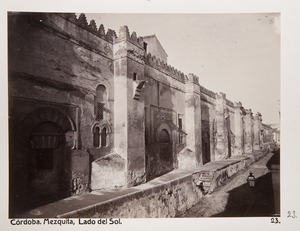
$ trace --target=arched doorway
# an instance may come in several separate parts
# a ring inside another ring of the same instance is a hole
[[[28,187],[31,197],[31,206],[34,207],[54,201],[61,198],[62,192],[61,188],[64,163],[64,154],[63,150],[64,142],[64,133],[61,127],[55,123],[49,121],[45,121],[34,127],[31,133],[29,143],[30,147],[28,177]]]
[[[39,107],[25,115],[16,126],[15,124],[16,129],[11,131],[10,150],[10,215],[46,204],[70,195],[71,180],[70,169],[70,150],[76,146],[75,123],[62,111],[53,107]]]
[[[163,172],[167,172],[173,169],[173,159],[172,144],[169,132],[168,133],[167,129],[162,129],[159,133],[159,154],[162,170]]]
[[[205,164],[211,161],[210,154],[210,136],[208,132],[209,131],[205,131],[202,135],[202,160],[203,164]]]

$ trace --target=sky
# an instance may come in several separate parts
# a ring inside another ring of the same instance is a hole
[[[240,101],[246,109],[251,109],[255,115],[258,110],[263,116],[263,124],[275,124],[279,122],[280,78],[280,14],[272,13],[218,14],[90,14],[86,14],[88,21],[94,19],[98,25],[103,24],[106,30],[109,28],[115,30],[118,36],[119,28],[124,25],[128,25],[130,33],[134,30],[138,36],[143,36],[155,34],[164,48],[168,55],[168,64],[181,71],[185,74],[192,73],[199,76],[201,85],[215,92],[224,92],[229,100],[236,102]]]

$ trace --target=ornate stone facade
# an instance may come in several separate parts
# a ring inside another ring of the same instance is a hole
[[[165,53],[163,61],[146,51],[154,44],[145,44],[144,40],[134,32],[130,33],[127,26],[121,27],[118,35],[109,28],[106,33],[103,25],[97,26],[94,20],[88,23],[83,13],[77,18],[75,14],[34,13],[10,13],[8,17],[8,39],[10,128],[10,206],[13,213],[73,195],[86,193],[92,190],[100,190],[124,188],[140,184],[174,169],[198,168],[211,161],[227,159],[263,148],[263,127],[260,113],[254,119],[251,110],[245,110],[240,102],[235,104],[226,98],[226,94],[212,92],[199,84],[199,78],[193,74],[186,75],[167,64]]]

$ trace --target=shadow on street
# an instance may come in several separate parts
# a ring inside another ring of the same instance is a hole
[[[267,174],[257,179],[255,188],[250,188],[247,183],[242,185],[239,187],[232,190],[228,192],[229,194],[228,201],[225,210],[222,212],[213,216],[214,217],[251,217],[264,216],[262,217],[270,216],[274,216],[274,200],[272,182],[272,178],[271,173],[267,173]]]

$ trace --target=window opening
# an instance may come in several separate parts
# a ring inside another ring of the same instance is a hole
[[[182,129],[182,123],[183,115],[182,114],[178,114],[178,126],[181,131]]]
[[[96,89],[95,106],[95,114],[96,120],[101,120],[105,119],[105,115],[104,110],[105,112],[105,107],[107,104],[107,94],[105,86],[101,85],[98,85]]]
[[[103,128],[101,134],[101,147],[105,147],[106,145],[106,139],[107,137],[106,128]]]
[[[137,79],[137,73],[133,73],[133,81],[136,81]]]
[[[144,41],[143,46],[146,53],[147,53],[147,43],[145,42]]]
[[[99,147],[100,145],[99,140],[100,142],[100,135],[99,131],[100,133],[99,129],[100,131],[99,127],[96,127],[94,130],[94,147]]]
[[[99,120],[103,120],[104,116],[104,103],[101,103],[97,102],[97,112],[96,119]]]

